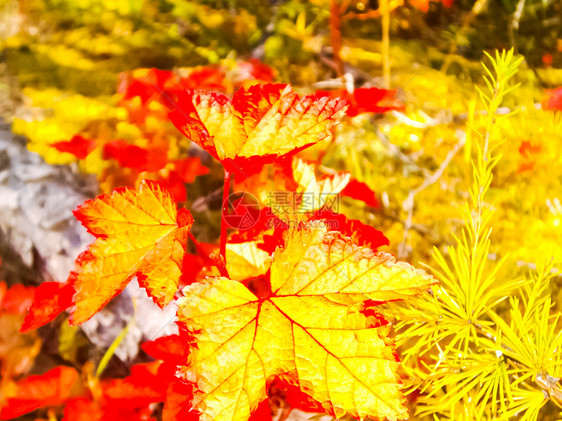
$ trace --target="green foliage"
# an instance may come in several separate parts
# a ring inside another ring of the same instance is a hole
[[[504,256],[498,260],[490,260],[492,221],[496,206],[491,193],[495,170],[501,158],[498,151],[502,144],[501,128],[513,115],[498,115],[503,100],[518,87],[509,83],[521,62],[511,51],[489,56],[491,66],[484,65],[486,89],[478,90],[485,112],[473,116],[465,147],[469,148],[472,165],[472,180],[463,214],[464,228],[453,244],[444,251],[434,248],[436,267],[432,270],[441,283],[416,303],[403,306],[395,315],[399,339],[403,347],[404,368],[411,392],[417,390],[423,394],[415,403],[415,413],[421,417],[432,415],[437,419],[504,419],[517,415],[524,419],[535,419],[547,402],[561,405],[558,378],[562,375],[561,354],[562,339],[560,315],[551,315],[552,304],[549,283],[554,274],[551,261],[539,261],[536,268],[523,279],[506,275],[504,270],[508,257]]]
[[[118,2],[106,0],[11,0],[5,7],[6,22],[13,22],[10,30],[1,37],[0,46],[9,70],[23,86],[39,88],[52,87],[90,96],[111,94],[120,72],[137,68],[154,67],[169,69],[175,66],[190,66],[217,62],[232,52],[247,54],[259,44],[265,26],[270,19],[271,11],[267,1],[237,2],[236,7],[229,8],[230,2],[214,2],[171,0],[134,0]]]

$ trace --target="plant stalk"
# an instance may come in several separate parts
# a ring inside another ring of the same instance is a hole
[[[338,77],[344,77],[345,69],[341,55],[342,44],[341,33],[341,27],[340,4],[339,0],[331,0],[330,11],[330,41],[332,49],[333,58],[335,65]]]
[[[227,224],[225,218],[228,212],[229,204],[229,196],[231,177],[231,172],[225,168],[224,180],[223,195],[222,207],[221,214],[221,222],[220,245],[220,254],[222,258],[224,264],[226,265],[226,252],[227,230]]]
[[[390,51],[389,53],[390,45],[390,13],[389,0],[381,0],[380,5],[381,10],[382,8],[382,44],[383,66],[383,78],[384,88],[388,89],[390,86]]]

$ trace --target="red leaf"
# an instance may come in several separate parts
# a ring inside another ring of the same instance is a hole
[[[358,200],[360,200],[367,204],[367,205],[375,208],[379,208],[380,204],[376,197],[375,192],[371,189],[364,182],[360,182],[355,179],[351,179],[347,185],[342,191],[341,194],[348,197]]]
[[[224,95],[212,92],[190,91],[176,92],[177,102],[174,109],[170,114],[171,121],[185,136],[198,144],[221,162],[227,169],[240,168],[256,170],[266,163],[277,161],[280,157],[290,155],[332,136],[331,129],[338,124],[345,111],[346,105],[338,100],[311,95],[300,98],[288,85],[254,85],[247,89],[242,88],[235,93],[231,101]]]
[[[393,110],[400,110],[404,109],[404,105],[402,104],[395,98],[397,93],[395,90],[390,90],[375,88],[359,88],[354,91],[353,96],[354,97],[357,109],[357,113],[369,112],[378,113],[382,113]]]
[[[152,172],[164,168],[168,162],[167,157],[167,145],[163,144],[153,144],[148,148],[143,148],[127,142],[123,140],[114,140],[104,144],[103,155],[103,159],[113,159],[117,160],[120,166],[126,168],[133,168],[139,171],[147,171]]]
[[[266,399],[260,403],[254,413],[252,413],[249,419],[249,421],[272,421],[272,416],[271,409],[268,402],[268,399]]]
[[[5,420],[12,419],[33,411],[42,407],[60,405],[71,396],[71,391],[72,387],[79,377],[78,373],[73,367],[58,366],[41,375],[30,376],[17,382],[15,395],[7,397],[6,403],[0,412],[0,419]]]
[[[55,319],[60,313],[67,309],[71,305],[74,292],[74,288],[69,284],[65,284],[57,282],[45,282],[35,289],[35,293],[33,301],[30,306],[24,321],[19,332],[25,333],[44,325]]]
[[[538,156],[542,149],[541,145],[539,145],[531,141],[522,141],[520,146],[518,150],[522,158],[522,161],[519,166],[517,172],[520,173],[531,171],[535,168]]]
[[[188,354],[188,350],[185,346],[185,339],[182,339],[180,335],[170,335],[155,339],[155,340],[146,342],[141,345],[142,349],[153,358],[165,361],[167,363],[178,365],[185,364]]]
[[[192,183],[198,175],[204,175],[209,173],[209,169],[201,163],[201,159],[197,157],[184,158],[186,159],[176,160],[172,161],[174,168],[173,172],[175,172],[181,181],[185,183]]]
[[[123,99],[128,100],[139,96],[143,105],[155,94],[164,89],[166,82],[174,78],[175,76],[173,72],[153,68],[151,69],[137,69],[132,72],[125,72],[120,74],[120,81],[118,89],[119,93],[123,94]]]
[[[103,158],[107,160],[110,159],[116,159],[122,167],[129,168],[145,168],[148,160],[148,151],[135,145],[130,144],[122,140],[113,140],[105,144],[103,150]]]
[[[317,95],[321,97],[340,98],[348,101],[349,107],[346,114],[351,117],[358,116],[356,115],[369,112],[376,113],[383,113],[392,110],[400,110],[404,109],[404,105],[399,102],[395,97],[397,91],[375,88],[360,88],[351,93],[344,89],[332,91],[317,91]]]
[[[62,141],[50,144],[51,146],[62,152],[72,153],[76,158],[81,159],[85,159],[96,147],[96,140],[88,139],[80,135],[75,135],[68,141]]]
[[[263,232],[276,227],[276,224],[279,224],[279,220],[268,206],[257,210],[250,209],[249,212],[254,212],[257,214],[252,214],[253,219],[255,222],[252,226],[246,229],[242,229],[239,227],[237,232],[236,232],[229,238],[229,242],[234,243],[243,243],[258,239]]]
[[[162,421],[198,421],[200,417],[198,413],[192,410],[191,405],[189,404],[192,397],[192,386],[177,379],[175,379],[168,385],[167,396],[162,415]]]

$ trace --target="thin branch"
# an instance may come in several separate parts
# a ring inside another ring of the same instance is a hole
[[[403,209],[407,211],[407,217],[404,223],[404,234],[403,239],[398,248],[398,257],[402,259],[407,255],[406,249],[409,232],[412,226],[414,202],[415,196],[425,189],[439,180],[448,166],[452,159],[460,149],[464,146],[465,140],[463,136],[459,141],[449,152],[439,168],[430,176],[426,178],[421,185],[410,191],[407,197],[403,202]]]

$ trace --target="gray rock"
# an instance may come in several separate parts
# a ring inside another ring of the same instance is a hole
[[[47,164],[40,156],[27,150],[24,139],[14,136],[6,125],[0,126],[0,245],[7,247],[17,254],[25,265],[32,270],[38,284],[43,280],[65,281],[74,264],[76,258],[93,239],[73,216],[72,212],[78,205],[95,196],[98,190],[95,177],[80,174],[71,166],[55,166]],[[116,356],[124,361],[132,360],[137,354],[140,342],[178,331],[175,324],[175,305],[170,305],[164,310],[159,309],[134,280],[125,290],[101,311],[81,326],[88,337],[95,345],[103,349],[107,349],[134,316],[134,320],[127,334],[116,351]]]

